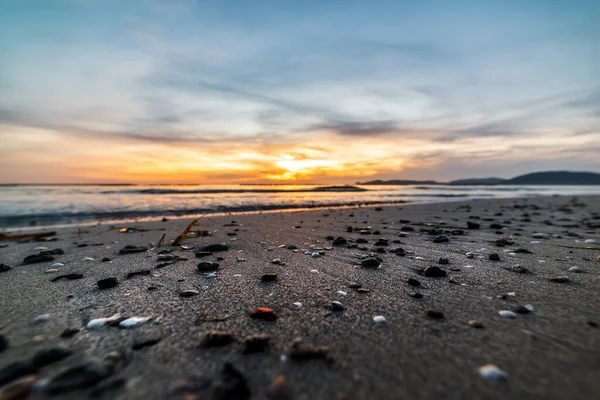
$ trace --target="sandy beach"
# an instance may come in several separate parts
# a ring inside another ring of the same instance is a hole
[[[181,399],[266,399],[595,399],[600,391],[600,196],[563,197],[546,197],[285,212],[206,216],[195,229],[207,230],[210,236],[184,238],[184,248],[170,244],[192,220],[188,219],[120,224],[116,228],[131,228],[125,233],[106,224],[58,230],[54,241],[2,241],[0,263],[12,268],[0,273],[0,330],[5,348],[0,354],[1,399],[26,398]],[[64,251],[41,262],[24,264],[25,257],[55,249]],[[225,243],[227,250],[200,254],[204,246]],[[151,317],[135,326],[120,327],[128,317]],[[97,281],[115,277],[118,285],[100,290]],[[125,246],[145,246],[147,250],[130,254],[119,254]],[[482,375],[480,367],[491,364],[499,369],[496,374]],[[79,279],[55,279],[66,274],[84,275]],[[91,320],[116,316],[104,325]],[[24,397],[7,395],[10,386]],[[164,245],[156,246],[164,233]],[[568,271],[578,265],[582,272]]]

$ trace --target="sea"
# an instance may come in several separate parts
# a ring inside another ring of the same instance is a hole
[[[600,195],[600,186],[522,186],[486,185],[470,186],[412,185],[404,186],[374,185],[343,187],[338,186],[304,185],[142,185],[121,186],[100,185],[16,186],[0,186],[0,232],[15,228],[72,225],[126,221],[136,221],[178,216],[194,216],[209,213],[261,212],[271,210],[284,210],[411,203],[444,202],[461,200],[530,197],[546,195]]]

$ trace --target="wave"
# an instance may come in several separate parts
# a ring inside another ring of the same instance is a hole
[[[413,189],[424,190],[441,190],[464,191],[547,191],[552,189],[546,188],[541,188],[519,187],[500,187],[494,186],[490,187],[484,186],[468,187],[446,186],[442,186],[439,185],[435,186],[417,186]]]
[[[225,194],[254,193],[299,193],[322,192],[363,192],[369,190],[353,186],[327,186],[325,187],[318,187],[306,189],[161,189],[157,188],[132,190],[110,191],[102,191],[101,194],[139,194],[156,195],[179,194]]]

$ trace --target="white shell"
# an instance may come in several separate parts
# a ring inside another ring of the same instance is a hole
[[[217,277],[216,273],[209,273],[204,276],[208,279],[212,279]]]
[[[60,271],[56,268],[50,268],[46,270],[45,273],[51,273],[58,272]]]
[[[311,253],[311,256],[314,257],[319,257],[321,256],[320,253],[316,252]]]
[[[301,307],[303,306],[301,302],[294,302],[293,305],[295,305],[295,306],[300,308]]]
[[[465,254],[467,258],[474,258],[475,254],[476,253],[468,252]]]
[[[119,326],[123,328],[127,328],[135,326],[141,324],[145,323],[151,320],[152,317],[131,317],[124,320],[119,323]]]
[[[50,267],[47,268],[55,268],[62,267],[65,265],[61,263],[54,263],[48,266]]]
[[[492,364],[488,364],[478,368],[479,374],[485,379],[489,381],[498,381],[506,379],[508,376],[508,374],[496,366]]]
[[[498,313],[501,317],[505,318],[514,319],[517,317],[517,314],[511,311],[507,310],[500,310],[502,311],[498,311]]]
[[[386,318],[384,316],[378,315],[379,316],[374,316],[373,319],[374,322],[380,324],[386,324],[387,322]]]
[[[48,248],[47,247],[39,246],[34,248],[35,251],[39,251],[48,250]]]
[[[584,242],[584,243],[589,244],[596,244],[596,240],[592,239],[586,239]]]
[[[336,293],[340,295],[345,296],[347,295],[347,292],[341,290],[336,292]]]
[[[81,261],[93,261],[95,260],[91,257],[86,257]]]
[[[41,314],[43,315],[39,315],[33,320],[36,322],[44,322],[48,320],[50,316],[49,314]]]
[[[574,266],[568,269],[570,270],[567,271],[572,272],[579,273],[584,272],[583,268],[579,266]]]
[[[540,241],[531,241],[530,243],[535,245],[540,244],[542,244],[542,242]]]
[[[311,273],[318,273],[319,271],[315,269],[310,270]]]
[[[93,319],[86,325],[87,329],[98,329],[102,328],[105,324],[118,320],[121,316],[121,315],[117,313],[110,317]]]

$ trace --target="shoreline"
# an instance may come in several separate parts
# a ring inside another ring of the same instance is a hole
[[[41,350],[67,345],[72,354],[40,370],[37,390],[28,397],[34,400],[50,398],[42,391],[64,370],[89,362],[114,362],[114,352],[119,355],[111,373],[98,382],[61,394],[61,399],[81,399],[97,389],[105,399],[172,399],[177,382],[202,374],[212,379],[210,388],[227,386],[219,376],[228,362],[240,373],[253,398],[266,399],[275,380],[282,375],[292,398],[343,399],[450,398],[593,399],[600,389],[596,378],[600,315],[600,196],[552,196],[345,208],[206,216],[196,228],[211,234],[183,240],[190,250],[168,245],[192,221],[182,218],[122,224],[138,228],[123,234],[104,225],[59,228],[54,241],[2,242],[8,246],[0,249],[0,262],[13,268],[0,274],[0,333],[9,345],[0,355],[0,371],[12,362],[27,360]],[[152,317],[149,322],[130,328],[110,326],[90,330],[89,321],[118,314],[124,317]],[[23,266],[23,258],[37,253],[38,246],[65,251],[52,260]],[[254,355],[242,351],[249,336],[270,335],[268,347]],[[491,382],[480,375],[478,368],[491,363],[507,374],[503,381]],[[262,320],[250,317],[257,307],[273,308],[277,321]],[[214,330],[233,337],[221,346],[203,344]],[[195,257],[205,245],[226,243],[228,250]],[[196,267],[202,260],[220,263],[214,277]],[[180,260],[157,268],[163,249]],[[307,345],[308,359],[297,360],[297,338]],[[445,270],[446,277],[425,276],[424,269],[435,266]],[[100,290],[97,281],[115,276],[117,286]],[[146,246],[141,253],[119,254],[125,246]],[[362,267],[364,259],[381,259],[379,268]],[[81,279],[51,281],[64,274],[81,274]],[[568,274],[570,283],[551,281],[561,274]],[[516,312],[514,319],[499,316],[501,310]],[[346,243],[334,244],[329,237],[345,237]],[[530,271],[518,274],[512,266],[518,264]],[[342,303],[343,310],[332,311],[333,300]],[[50,265],[58,261],[57,272],[46,272]],[[378,324],[373,317],[382,315],[387,322]],[[573,266],[581,266],[583,273],[569,272]],[[531,304],[534,311],[514,311]],[[155,247],[164,233],[166,245]],[[482,330],[469,324],[470,319],[478,321]],[[70,337],[62,336],[67,328],[75,331]],[[478,224],[480,229],[467,229],[467,223]],[[264,274],[276,279],[265,282]],[[123,385],[109,385],[119,379]]]

